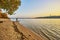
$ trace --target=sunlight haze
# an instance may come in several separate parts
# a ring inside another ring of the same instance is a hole
[[[53,15],[56,16],[60,15],[60,0],[21,0],[21,5],[17,11],[15,12],[16,14],[15,15],[11,15],[13,18],[13,16],[18,17],[35,17],[46,16],[50,16],[50,13],[53,17]]]

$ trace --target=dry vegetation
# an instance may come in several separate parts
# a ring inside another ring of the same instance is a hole
[[[8,18],[6,13],[0,13],[0,18]]]

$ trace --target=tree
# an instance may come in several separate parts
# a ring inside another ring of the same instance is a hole
[[[0,0],[0,8],[5,10],[9,13],[7,14],[13,14],[14,10],[15,12],[21,4],[21,0]]]

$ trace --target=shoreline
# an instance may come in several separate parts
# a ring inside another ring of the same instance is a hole
[[[36,33],[25,27],[18,22],[14,22],[9,19],[0,19],[0,21],[3,21],[2,23],[0,23],[0,33],[1,34],[0,37],[2,37],[2,38],[0,38],[0,39],[2,39],[2,40],[23,40],[23,39],[28,40],[29,39],[29,40],[46,40],[40,36],[34,33]],[[3,31],[2,30],[3,30]],[[1,33],[2,33],[2,34]],[[11,37],[12,36],[12,37]],[[17,38],[16,37],[17,37]]]
[[[26,36],[31,35],[32,38],[34,39],[35,38],[35,40],[45,40],[43,37],[37,34],[38,34],[31,30],[26,27],[25,27],[18,22],[15,22],[15,24],[19,25],[20,27],[18,27],[19,31],[26,35]],[[25,30],[22,29],[25,29]],[[27,30],[25,31],[25,30]],[[20,30],[21,30],[21,31]],[[27,33],[27,34],[26,34]],[[32,39],[31,40],[32,40]]]

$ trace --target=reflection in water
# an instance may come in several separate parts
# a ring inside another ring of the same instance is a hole
[[[22,24],[26,27],[32,30],[39,35],[49,40],[60,40],[60,19],[21,19],[20,22]]]

